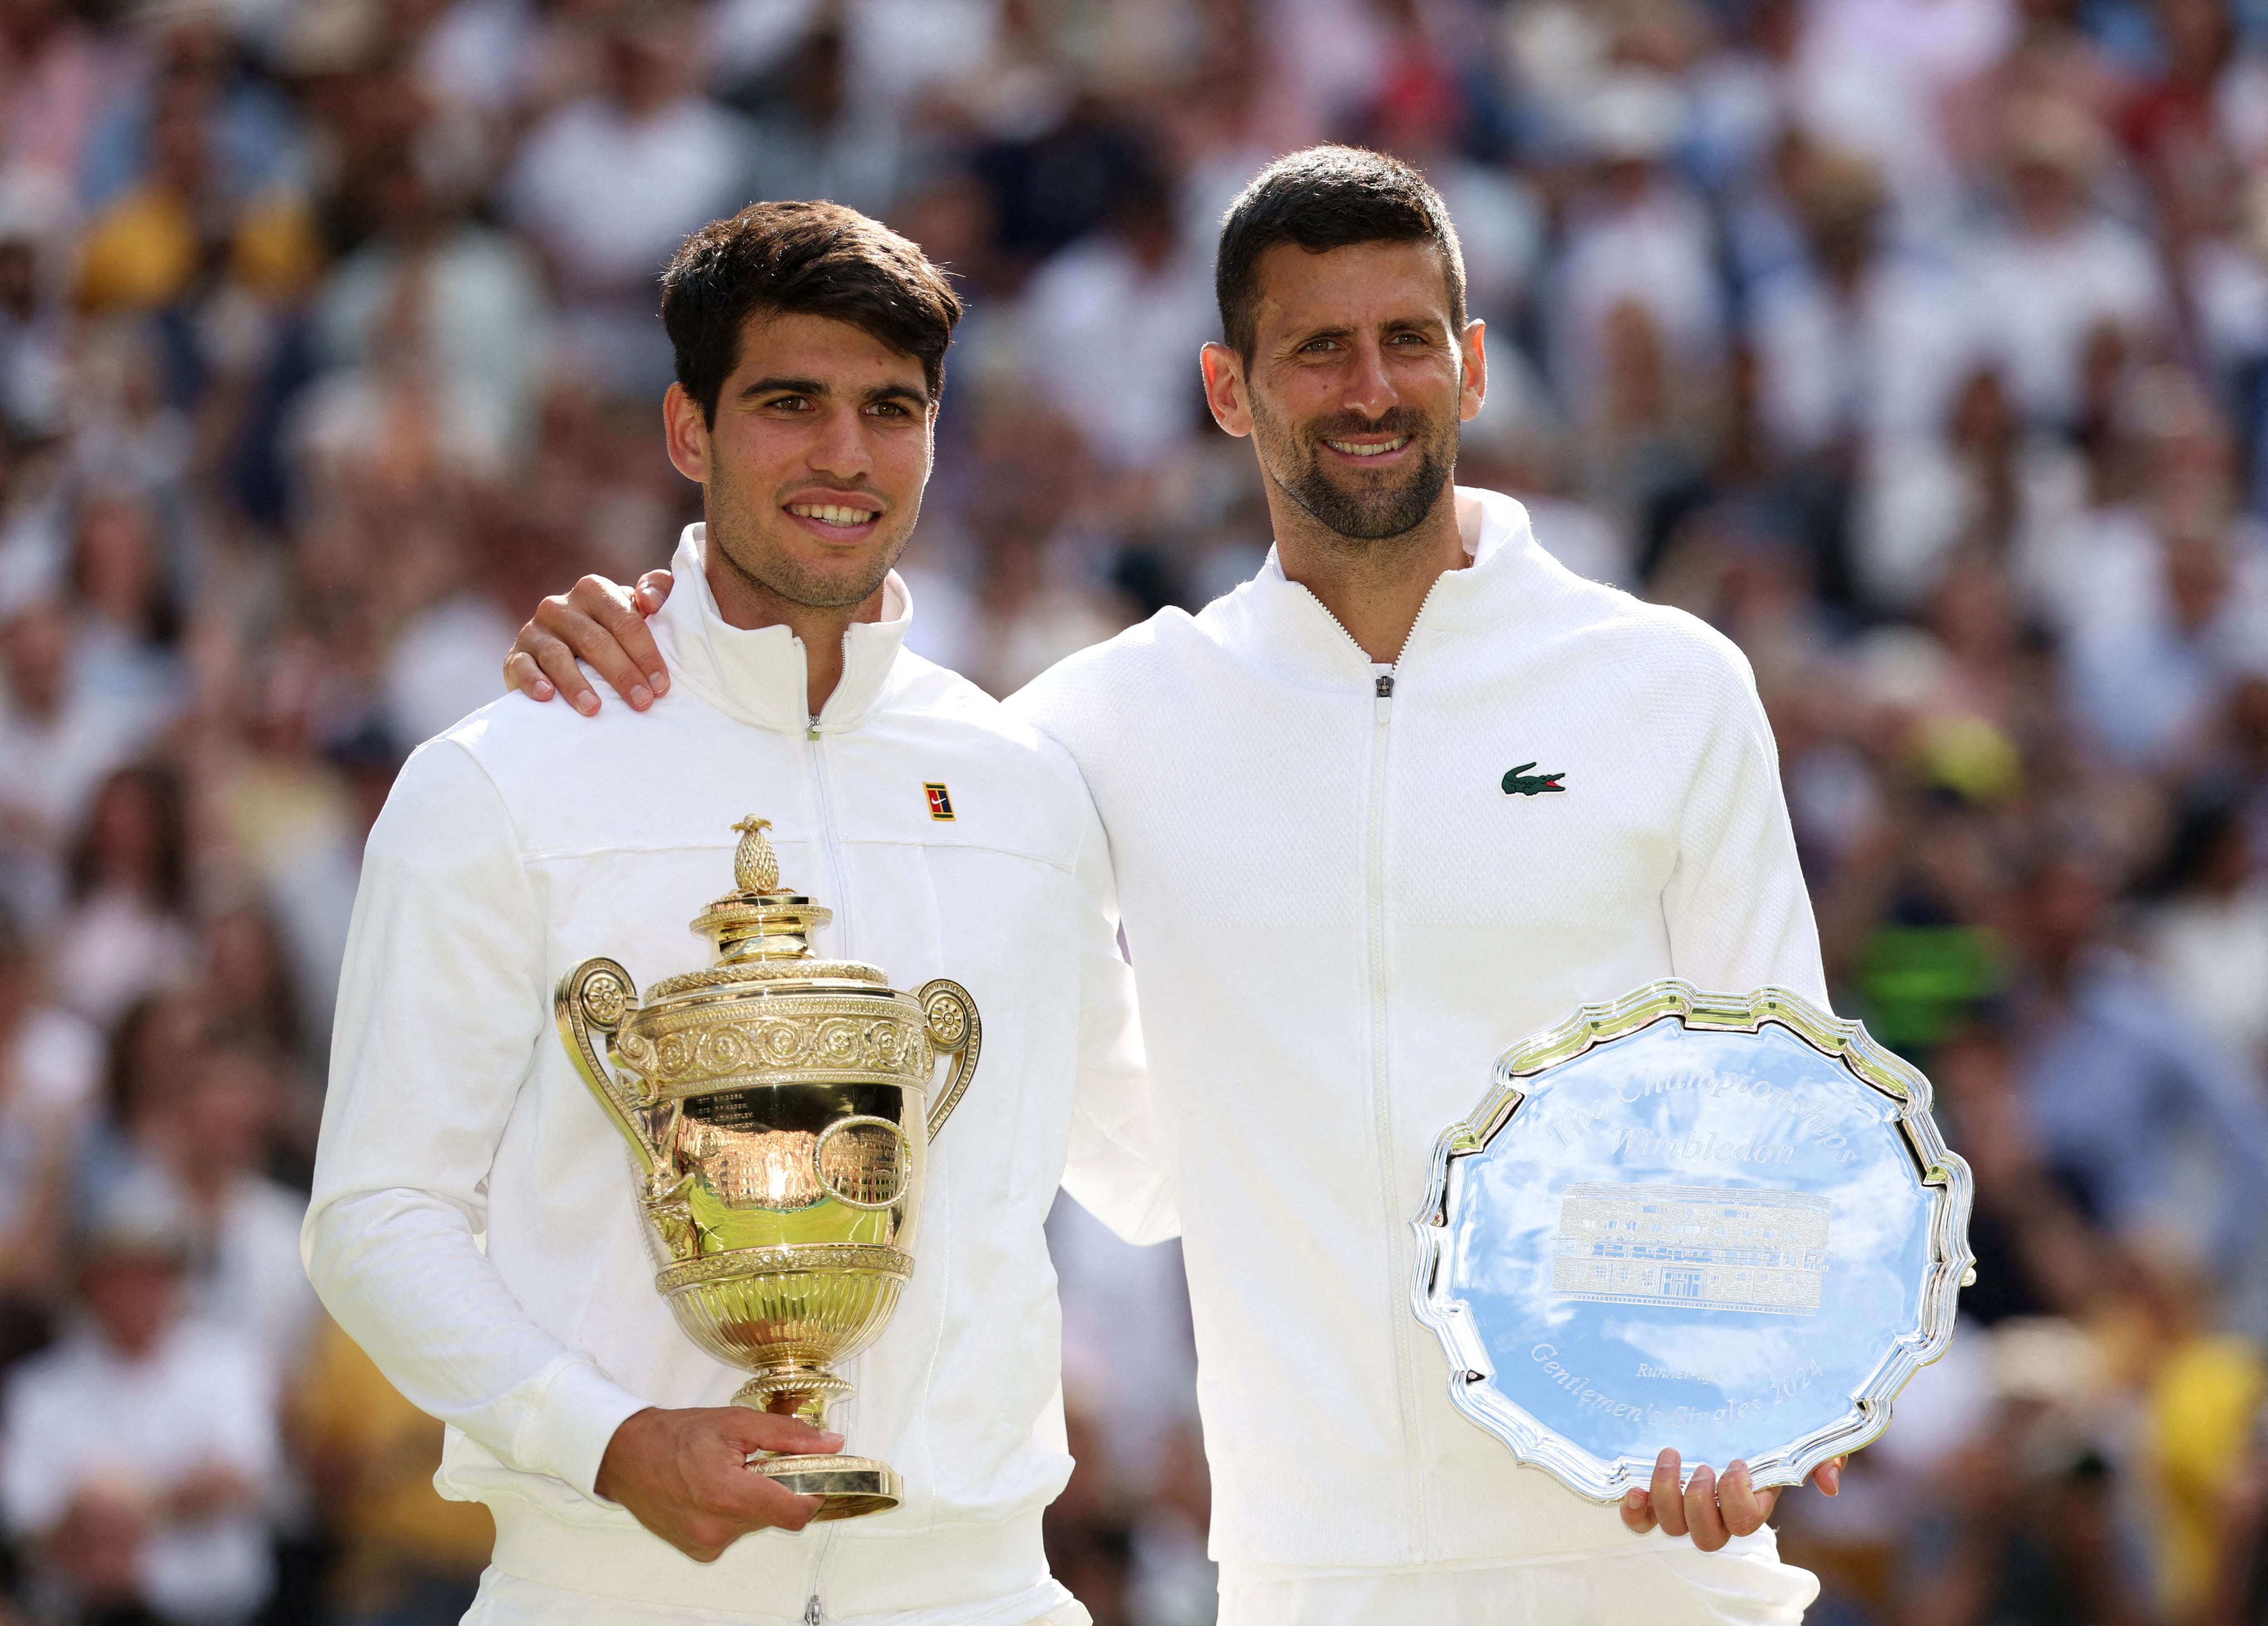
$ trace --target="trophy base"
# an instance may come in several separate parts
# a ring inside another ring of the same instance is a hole
[[[814,1515],[813,1523],[842,1519],[887,1511],[898,1505],[903,1496],[902,1479],[895,1470],[877,1460],[845,1455],[809,1454],[752,1459],[747,1467],[775,1479],[797,1494],[822,1497],[822,1507]]]

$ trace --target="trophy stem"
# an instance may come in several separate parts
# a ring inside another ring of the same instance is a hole
[[[854,1389],[849,1382],[818,1366],[791,1361],[767,1367],[744,1384],[733,1396],[731,1403],[775,1414],[798,1416],[817,1429],[825,1430],[827,1409],[833,1401],[849,1396]]]

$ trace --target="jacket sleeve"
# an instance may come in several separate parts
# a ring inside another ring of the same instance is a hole
[[[494,1155],[548,1026],[541,914],[508,810],[485,771],[461,746],[446,739],[426,745],[407,763],[370,837],[345,957],[312,1200],[300,1245],[309,1276],[333,1316],[415,1406],[459,1428],[516,1470],[554,1475],[589,1495],[614,1430],[649,1402],[615,1384],[589,1356],[568,1348],[526,1312],[483,1253],[488,1179]]]
[[[1130,970],[1120,946],[1117,897],[1106,835],[1083,789],[1079,795],[1086,820],[1078,868],[1080,1011],[1079,1071],[1064,1188],[1127,1242],[1147,1245],[1179,1234],[1178,1212],[1148,1080]]]
[[[1828,999],[1817,929],[1799,860],[1779,775],[1776,747],[1748,664],[1733,645],[1723,644],[1719,680],[1702,688],[1716,700],[1700,730],[1701,742],[1680,821],[1676,858],[1662,901],[1675,975],[1705,990],[1744,993],[1765,985],[1779,985],[1826,1009]]]

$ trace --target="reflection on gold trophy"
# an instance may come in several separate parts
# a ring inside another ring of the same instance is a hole
[[[563,977],[555,999],[559,1027],[581,1074],[630,1143],[659,1272],[655,1281],[685,1333],[714,1357],[753,1372],[733,1402],[824,1424],[828,1402],[852,1391],[829,1367],[865,1350],[882,1332],[912,1271],[927,1148],[967,1087],[978,1059],[982,1027],[973,1001],[960,985],[939,978],[907,995],[870,964],[814,959],[807,938],[832,912],[779,886],[777,860],[763,834],[769,820],[746,820],[735,860],[736,890],[710,904],[690,924],[716,945],[712,966],[656,983],[642,1005],[630,975],[612,959],[588,959]],[[806,1454],[759,1459],[750,1466],[824,1502],[817,1519],[856,1517],[895,1506],[903,1497],[900,1475],[878,1460]],[[940,1100],[924,1114],[938,1054],[953,1058]],[[610,1071],[593,1036],[604,1035]]]

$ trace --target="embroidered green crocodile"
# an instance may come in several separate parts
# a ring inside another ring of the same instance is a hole
[[[1506,793],[1532,797],[1543,793],[1564,792],[1566,787],[1557,782],[1565,776],[1565,770],[1542,775],[1531,775],[1528,772],[1537,765],[1532,761],[1508,770],[1502,779],[1502,789]]]

